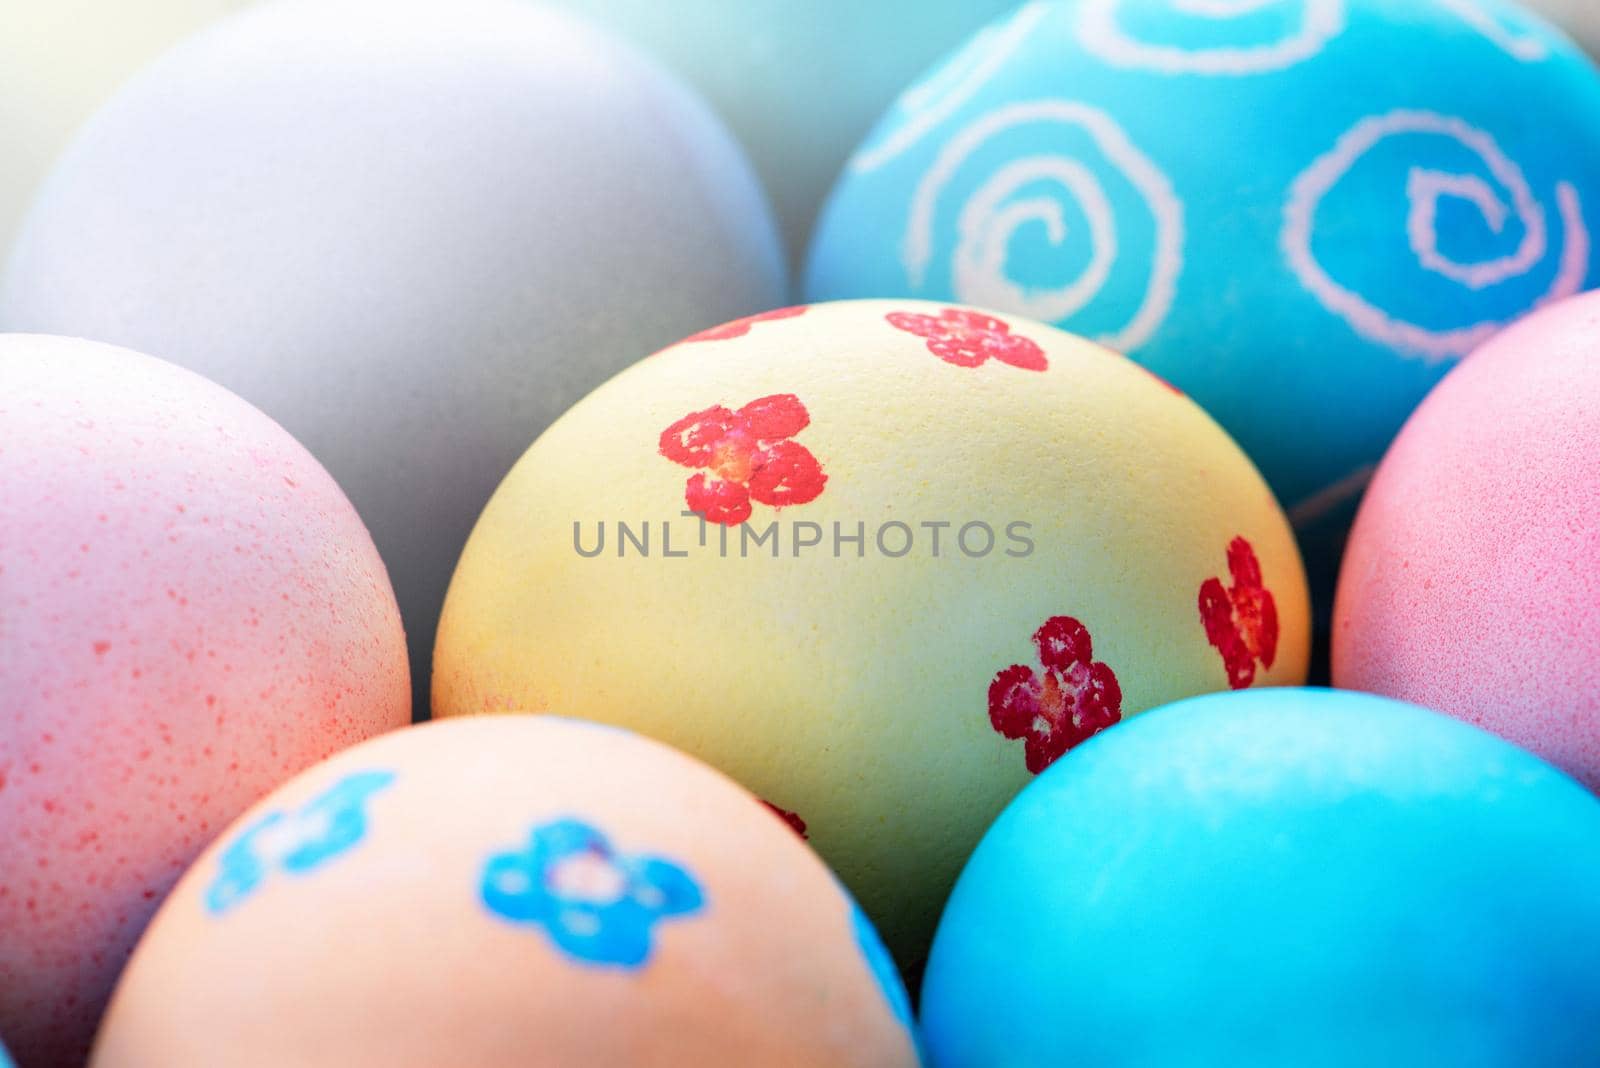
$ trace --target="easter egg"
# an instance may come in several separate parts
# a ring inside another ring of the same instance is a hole
[[[1371,470],[1409,412],[1455,361],[1525,310],[1600,282],[1590,229],[1600,214],[1600,74],[1550,26],[1499,0],[1260,0],[1248,3],[1187,3],[1176,0],[1081,0],[1027,5],[990,28],[903,95],[849,162],[820,224],[808,269],[807,298],[910,296],[971,302],[1048,321],[1121,350],[1175,383],[1211,412],[1260,466],[1298,530],[1323,620],[1327,617],[1342,540]]]
[[[384,1066],[773,1065],[879,1068],[917,1063],[904,988],[873,929],[825,867],[784,822],[727,778],[663,745],[620,731],[547,715],[426,723],[357,746],[306,772],[245,815],[195,864],[165,904],[127,968],[96,1044],[93,1066]]]
[[[1532,750],[1600,791],[1600,463],[1600,294],[1589,294],[1539,312],[1496,337],[1444,379],[1417,410],[1382,463],[1351,534],[1334,615],[1333,670],[1337,685],[1407,700],[1459,716]]]
[[[702,92],[739,138],[772,199],[789,249],[797,259],[804,253],[822,203],[846,159],[880,115],[915,76],[993,18],[1015,7],[1017,0],[817,0],[696,0],[692,3],[664,3],[659,0],[558,0],[559,6],[581,12],[650,51]]]
[[[1595,7],[1591,0],[1523,0],[1526,7],[1544,16],[1565,30],[1592,54],[1600,53],[1600,10]]]
[[[407,722],[411,706],[404,635],[385,569],[355,511],[326,471],[281,428],[238,398],[188,371],[136,353],[88,341],[0,334],[0,829],[0,1033],[24,1065],[79,1063],[118,970],[164,893],[217,831],[270,789],[333,751]]]
[[[1200,408],[1116,353],[1034,322],[919,301],[859,301],[788,309],[714,328],[637,364],[584,400],[542,436],[512,470],[479,520],[451,583],[435,652],[435,716],[550,709],[629,727],[697,755],[799,820],[909,968],[922,959],[947,888],[989,821],[1032,776],[1077,742],[1146,708],[1209,690],[1304,681],[1309,617],[1302,570],[1287,522],[1251,464]]]
[[[485,500],[530,440],[560,412],[639,355],[724,319],[782,303],[785,275],[770,213],[742,154],[701,102],[636,52],[571,17],[513,0],[290,0],[247,10],[192,39],[142,74],[94,119],[56,169],[30,215],[0,291],[0,327],[91,337],[158,354],[215,379],[276,418],[324,463],[350,495],[389,565],[412,646],[420,706],[430,645],[451,569]]]
[[[1600,1046],[1600,988],[1592,979],[1600,938],[1600,803],[1545,762],[1490,735],[1422,708],[1337,690],[1276,690],[1199,697],[1140,717],[1071,753],[1021,794],[989,830],[963,872],[940,925],[922,989],[921,1016],[930,1062],[943,1068],[973,1065],[1469,1065],[1527,1068],[1587,1063]]]
[[[0,6],[0,143],[4,144],[5,167],[0,169],[0,261],[15,236],[15,230],[38,185],[79,126],[129,76],[185,34],[245,2],[241,0],[141,0],[137,5],[121,0],[51,0],[47,3],[14,2]]]

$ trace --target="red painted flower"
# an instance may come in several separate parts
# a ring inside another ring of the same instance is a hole
[[[743,522],[751,515],[753,501],[775,507],[807,503],[819,497],[827,480],[818,461],[806,447],[789,439],[809,425],[809,412],[794,394],[780,394],[757,399],[735,411],[719,405],[687,415],[661,433],[659,448],[661,455],[683,466],[710,470],[691,477],[686,484],[686,499],[690,509],[701,514],[707,521],[732,526]]]
[[[1209,578],[1199,588],[1198,605],[1208,640],[1222,655],[1231,689],[1242,689],[1250,686],[1255,678],[1257,660],[1265,670],[1273,665],[1278,637],[1278,620],[1273,595],[1263,585],[1260,565],[1251,545],[1242,537],[1235,537],[1226,550],[1233,586],[1225,588],[1219,578]]]
[[[779,807],[767,801],[761,802],[781,819],[803,839],[808,839],[806,822],[796,813]]]
[[[1085,626],[1073,617],[1055,616],[1046,621],[1033,636],[1044,672],[1038,673],[1026,665],[1014,665],[998,672],[990,686],[988,697],[990,719],[994,729],[1006,737],[1026,739],[1024,751],[1027,769],[1037,775],[1064,753],[1120,719],[1122,695],[1117,678],[1109,666],[1093,660],[1091,638]]]
[[[684,339],[684,343],[722,340],[727,340],[747,335],[755,323],[792,318],[799,316],[807,310],[807,306],[802,305],[772,310],[737,319],[722,325],[696,333]]]
[[[970,310],[948,308],[936,316],[902,312],[891,313],[886,318],[896,328],[926,339],[928,351],[949,363],[964,367],[977,367],[991,358],[1024,370],[1043,371],[1049,366],[1042,350],[1033,340],[1011,334],[1009,325],[1001,320]]]

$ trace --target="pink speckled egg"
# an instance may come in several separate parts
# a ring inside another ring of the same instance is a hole
[[[218,831],[278,783],[333,752],[409,720],[407,650],[392,589],[371,539],[343,492],[307,451],[259,411],[211,382],[163,361],[99,343],[33,335],[0,335],[0,1029],[21,1065],[80,1063],[119,969],[163,895]]]
[[[1335,611],[1333,674],[1335,685],[1395,697],[1451,713],[1539,753],[1595,789],[1600,788],[1600,293],[1590,293],[1543,310],[1497,336],[1447,376],[1414,414],[1384,460],[1362,506],[1344,561]]]

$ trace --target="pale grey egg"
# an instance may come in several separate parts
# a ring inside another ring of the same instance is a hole
[[[783,303],[787,280],[772,213],[747,161],[707,106],[645,56],[577,18],[512,0],[465,0],[447,5],[405,0],[287,0],[242,12],[191,38],[132,81],[88,125],[51,174],[25,223],[0,292],[2,328],[88,337],[155,354],[201,372],[260,407],[303,442],[340,482],[366,522],[389,568],[406,623],[419,710],[425,706],[436,617],[459,551],[494,487],[537,435],[572,403],[625,366],[691,332]]]

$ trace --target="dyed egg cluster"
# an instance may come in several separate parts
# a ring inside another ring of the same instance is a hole
[[[1107,343],[1175,382],[1206,408],[1255,460],[1296,523],[1318,599],[1330,600],[1342,537],[1374,466],[1408,414],[1450,365],[1522,313],[1600,282],[1593,235],[1600,208],[1600,76],[1572,43],[1541,21],[1500,0],[1295,0],[1201,4],[1154,0],[1031,2],[989,28],[905,93],[851,160],[830,201],[812,250],[805,293],[810,300],[893,295],[962,301],[1031,316]]]
[[[137,77],[86,127],[42,187],[0,282],[0,329],[90,337],[158,355],[206,375],[260,407],[310,448],[351,496],[390,567],[410,640],[420,716],[425,716],[430,643],[453,564],[485,499],[535,434],[594,387],[644,354],[705,326],[784,302],[788,278],[770,211],[743,155],[705,105],[645,57],[587,23],[522,0],[281,0],[253,6],[182,44]]]
[[[423,724],[352,748],[282,787],[227,829],[169,897],[127,970],[97,1043],[92,1064],[350,1065],[655,1065],[772,1064],[887,1068],[917,1064],[906,991],[870,923],[802,840],[751,795],[710,769],[655,742],[612,729],[546,715]]]
[[[1038,323],[917,301],[861,301],[785,309],[708,330],[636,365],[566,413],[514,467],[481,518],[453,579],[435,650],[435,716],[548,709],[624,725],[693,752],[804,822],[811,842],[837,869],[908,965],[920,959],[958,865],[990,820],[1027,780],[1084,739],[1149,707],[1207,691],[1305,681],[1310,621],[1304,580],[1289,525],[1251,464],[1195,403],[1121,356]]]
[[[36,194],[0,280],[0,464],[0,1067],[515,1066],[1471,1065],[1565,1068],[1600,1056],[1600,336],[1600,74],[1569,37],[1510,0],[814,0],[553,0],[145,0],[136,16],[103,0],[14,0],[0,18],[0,134],[18,163],[0,181],[0,242],[61,123],[181,28],[243,5],[135,75],[81,130]],[[41,44],[78,22],[93,79]],[[1582,4],[1535,2],[1581,38],[1594,27]]]

